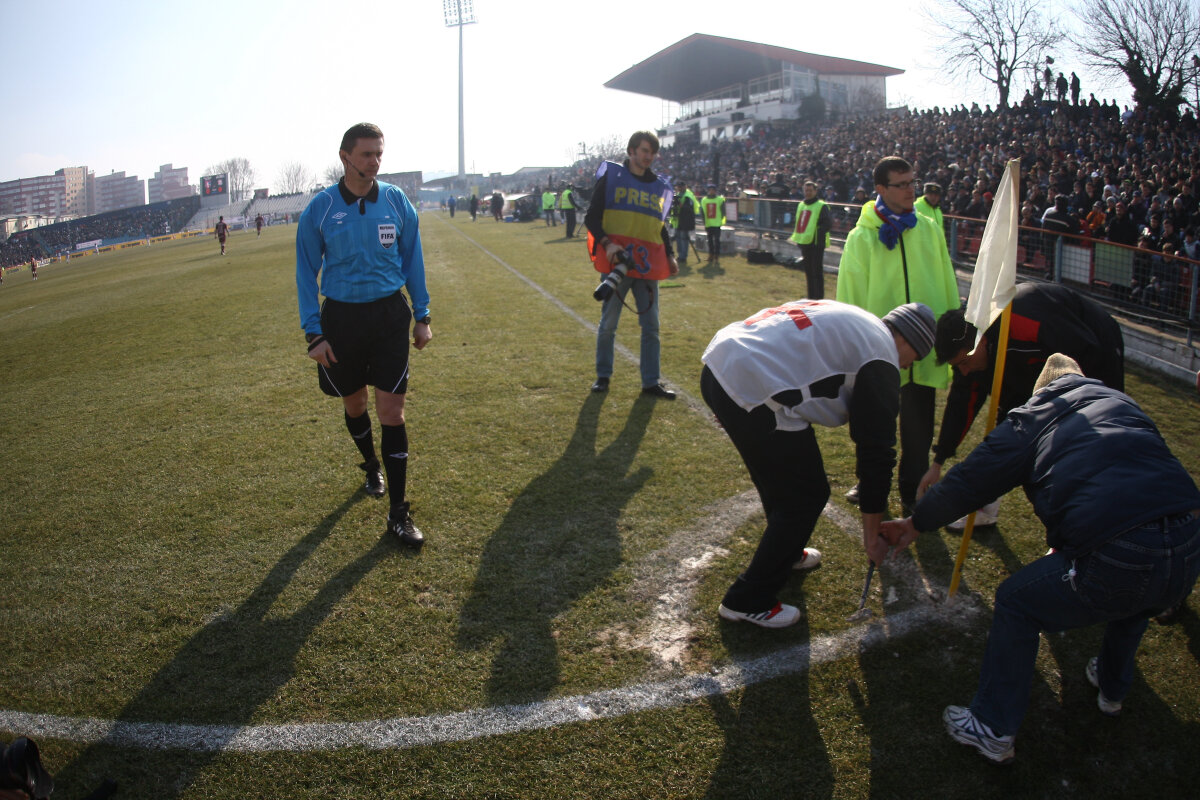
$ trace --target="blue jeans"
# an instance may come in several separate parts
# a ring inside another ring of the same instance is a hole
[[[689,237],[691,232],[678,229],[675,232],[675,240],[678,257],[680,262],[686,261],[688,256],[689,248]]]
[[[1122,701],[1132,685],[1137,647],[1147,627],[1149,617],[1184,601],[1200,573],[1200,516],[1186,514],[1160,519],[1133,529],[1074,561],[1057,552],[1032,562],[1003,582],[997,590],[993,617],[976,694],[970,709],[999,736],[1017,733],[1029,699],[1041,631],[1056,632],[1106,622],[1098,663],[1101,689],[1109,700]]]
[[[659,382],[660,355],[658,285],[656,281],[636,279],[626,275],[618,284],[615,292],[603,303],[601,317],[597,334],[596,357],[596,377],[612,377],[614,365],[614,350],[616,329],[623,309],[623,300],[632,287],[633,307],[638,313],[638,321],[641,328],[640,361],[641,380],[643,388],[654,386]]]

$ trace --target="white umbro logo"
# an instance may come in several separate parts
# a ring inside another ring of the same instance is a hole
[[[333,215],[333,219],[341,219],[347,216],[348,215],[344,212],[338,212]]]

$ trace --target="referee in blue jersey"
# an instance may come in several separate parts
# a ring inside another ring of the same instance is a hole
[[[344,179],[315,196],[300,217],[297,233],[297,283],[300,319],[308,344],[308,356],[317,362],[320,388],[325,394],[343,399],[346,425],[364,460],[365,492],[377,497],[385,493],[383,473],[391,490],[387,531],[404,544],[419,547],[425,539],[412,520],[405,494],[409,445],[405,424],[405,400],[409,375],[409,328],[412,321],[412,345],[421,350],[432,338],[422,251],[416,212],[400,188],[376,180],[384,149],[384,135],[378,126],[362,122],[346,130],[338,153],[344,169]],[[382,461],[376,456],[368,407],[368,384],[375,386],[375,406],[381,425]]]

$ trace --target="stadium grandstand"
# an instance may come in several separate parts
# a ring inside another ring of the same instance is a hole
[[[185,230],[207,231],[212,229],[220,217],[224,217],[226,222],[231,228],[238,229],[253,227],[255,219],[260,213],[269,224],[287,221],[295,222],[317,190],[264,197],[257,197],[248,202],[234,203],[224,206],[199,208],[186,224]]]
[[[752,134],[756,122],[799,118],[813,97],[821,98],[817,108],[840,114],[872,113],[886,109],[886,78],[904,73],[901,69],[703,34],[694,34],[655,54],[605,83],[606,87],[652,96],[680,105],[680,116],[659,133],[664,146],[677,142],[702,142],[743,137]]]
[[[74,219],[17,232],[0,244],[0,267],[11,267],[26,263],[35,258],[39,260],[65,256],[77,251],[90,250],[182,232],[199,207],[199,197],[191,196]]]

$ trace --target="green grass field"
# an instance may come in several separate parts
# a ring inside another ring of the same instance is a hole
[[[1019,493],[1006,498],[1000,527],[976,532],[958,599],[942,601],[958,544],[954,534],[929,535],[876,576],[868,624],[846,622],[859,600],[866,564],[843,492],[855,481],[846,429],[818,431],[838,508],[813,535],[827,563],[790,584],[782,598],[807,612],[800,625],[777,632],[719,622],[715,610],[724,589],[750,558],[762,524],[737,454],[698,401],[699,355],[718,327],[804,293],[803,273],[729,257],[714,267],[689,266],[662,294],[663,377],[685,393],[674,404],[641,399],[636,366],[620,356],[609,394],[590,394],[598,304],[583,244],[557,228],[433,214],[421,216],[435,339],[413,358],[408,411],[412,511],[429,542],[418,555],[382,537],[387,502],[366,497],[339,404],[319,394],[296,316],[292,226],[235,234],[223,259],[211,237],[118,252],[9,275],[0,289],[0,471],[0,731],[35,736],[59,785],[54,797],[81,798],[106,775],[120,782],[120,798],[398,798],[1185,797],[1200,785],[1200,619],[1189,608],[1173,626],[1152,625],[1140,653],[1138,678],[1120,719],[1101,717],[1083,671],[1100,638],[1096,629],[1046,637],[1015,766],[996,769],[943,734],[940,710],[972,696],[996,585],[1045,549],[1042,531]],[[1128,385],[1193,475],[1200,475],[1200,410],[1193,389],[1134,371]],[[637,324],[624,318],[617,341],[637,354]],[[538,722],[544,708],[567,712]]]

